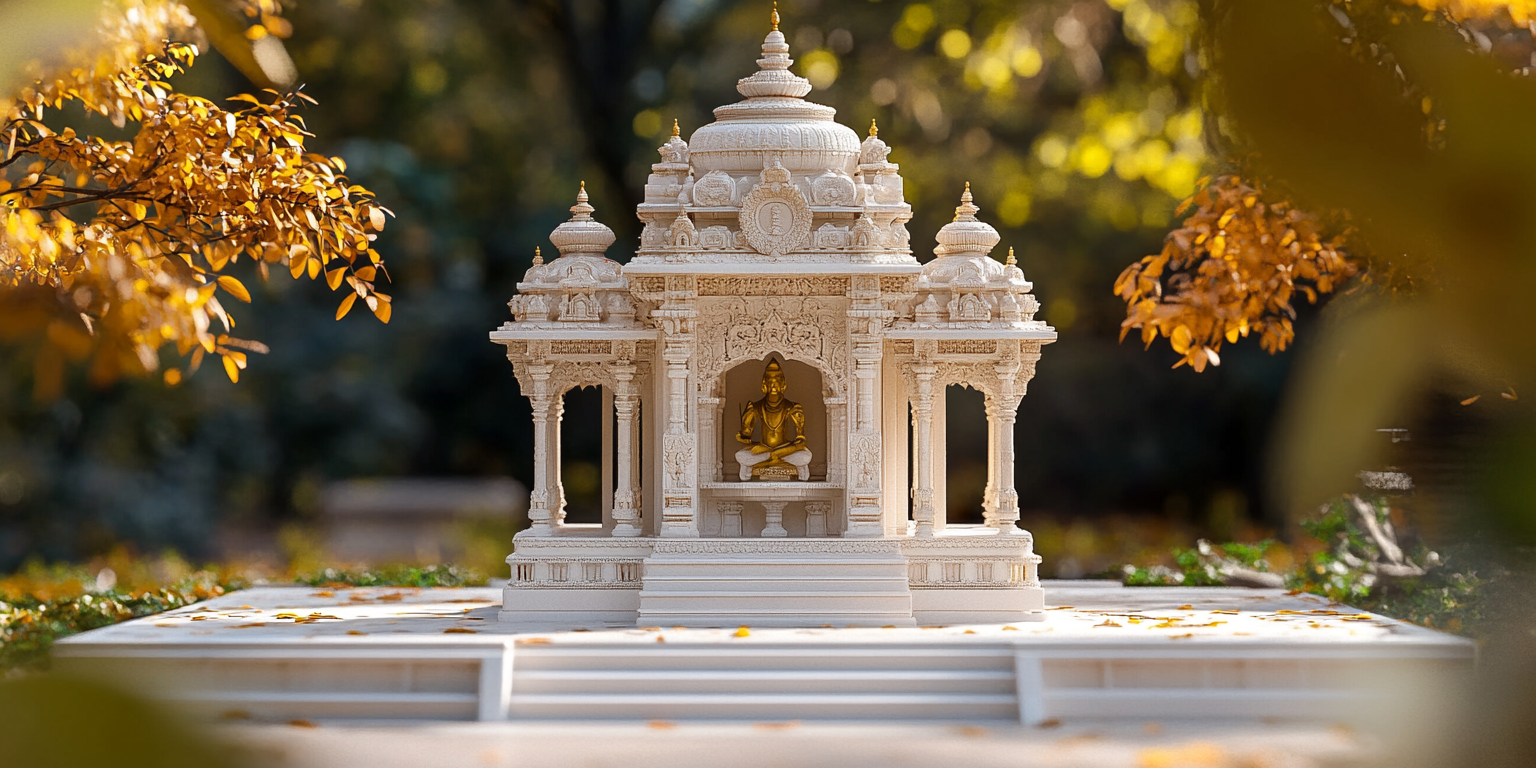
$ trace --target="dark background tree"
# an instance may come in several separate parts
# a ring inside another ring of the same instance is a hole
[[[527,477],[531,464],[528,406],[487,332],[506,319],[505,301],[549,231],[566,217],[578,180],[586,180],[601,219],[621,235],[609,255],[623,262],[638,230],[632,210],[655,152],[677,118],[685,137],[711,119],[710,109],[737,100],[735,80],[752,72],[767,25],[768,3],[715,0],[494,2],[305,0],[288,10],[295,32],[287,42],[307,92],[321,103],[305,113],[317,150],[346,158],[350,175],[398,214],[377,244],[389,269],[395,312],[388,327],[359,315],[328,326],[335,305],[326,290],[276,273],[269,282],[247,281],[255,297],[241,330],[269,345],[234,385],[204,371],[174,391],[144,380],[94,390],[77,374],[60,401],[34,406],[26,358],[9,347],[0,356],[0,569],[32,553],[54,558],[87,556],[123,540],[212,556],[282,522],[313,520],[323,484],[331,479],[396,475]],[[1172,210],[1207,165],[1191,44],[1197,12],[1189,0],[904,3],[786,0],[779,5],[798,71],[817,85],[810,98],[838,108],[839,120],[862,132],[874,118],[908,181],[914,248],[924,261],[965,180],[1024,268],[1062,340],[1048,349],[1018,419],[1019,483],[1026,527],[1082,520],[1106,537],[1105,516],[1131,512],[1229,537],[1250,520],[1280,524],[1263,502],[1262,469],[1290,359],[1243,344],[1223,354],[1223,366],[1200,376],[1169,369],[1178,355],[1115,342],[1125,309],[1110,290],[1122,266],[1156,249],[1173,222]],[[981,455],[960,450],[983,425],[980,405],[952,395],[953,515],[978,514]],[[178,85],[220,99],[250,86],[211,52]],[[596,489],[569,478],[573,504],[591,504]],[[1061,551],[1060,537],[1041,536],[1048,557]]]

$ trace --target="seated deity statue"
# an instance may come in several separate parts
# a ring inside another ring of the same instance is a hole
[[[784,397],[787,387],[785,376],[777,360],[770,360],[764,372],[761,386],[764,397],[749,404],[743,411],[737,440],[747,446],[736,453],[741,480],[808,480],[812,453],[807,447],[805,433],[805,414],[802,406]],[[756,438],[760,426],[761,440]],[[794,435],[789,435],[792,426]]]

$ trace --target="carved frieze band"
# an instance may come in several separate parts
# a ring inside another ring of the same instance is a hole
[[[660,294],[666,290],[666,279],[662,276],[642,276],[630,279],[633,292],[640,294]]]
[[[629,558],[608,558],[534,559],[514,556],[511,560],[512,576],[507,587],[514,589],[618,589],[637,590],[642,587],[644,560]]]
[[[737,555],[801,554],[900,555],[900,542],[895,540],[761,540],[697,539],[693,540],[675,539],[658,539],[654,545],[656,554]]]
[[[550,348],[551,354],[607,355],[612,353],[612,342],[605,340],[552,340]]]
[[[698,292],[700,296],[844,296],[848,290],[848,278],[839,276],[779,277],[775,276],[753,277],[729,276],[701,276],[698,280]]]
[[[938,341],[938,354],[996,354],[998,350],[997,340],[979,339],[952,339]]]
[[[1025,530],[1017,534],[1005,536],[965,536],[910,539],[903,542],[903,552],[910,556],[923,556],[929,550],[975,549],[982,550],[1012,550],[1025,557],[1039,557],[1032,554],[1032,536]]]

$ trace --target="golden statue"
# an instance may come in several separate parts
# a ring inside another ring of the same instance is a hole
[[[806,446],[804,408],[799,404],[785,399],[786,380],[778,360],[770,360],[764,371],[761,387],[764,397],[749,404],[743,411],[737,440],[747,446],[736,453],[741,480],[808,480],[812,453]],[[754,440],[760,424],[762,440]],[[794,438],[790,437],[790,426],[794,429]]]

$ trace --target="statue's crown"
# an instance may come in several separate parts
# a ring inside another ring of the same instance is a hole
[[[783,372],[777,359],[770,359],[770,360],[764,371],[765,375],[769,373],[778,372]]]

